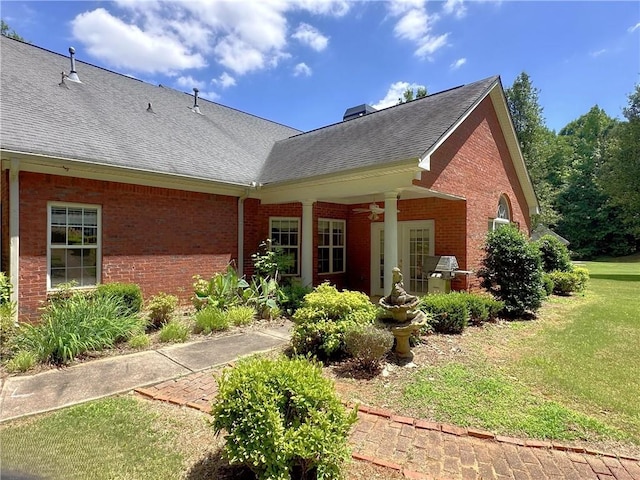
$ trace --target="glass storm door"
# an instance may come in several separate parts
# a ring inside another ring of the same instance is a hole
[[[427,272],[423,269],[426,262],[426,257],[434,255],[434,224],[433,220],[414,221],[398,222],[398,250],[399,266],[402,272],[405,289],[414,294],[426,294],[428,286]],[[371,280],[371,294],[383,296],[389,293],[384,290],[384,223],[376,222],[371,225]]]

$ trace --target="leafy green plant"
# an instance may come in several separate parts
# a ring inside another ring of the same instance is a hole
[[[280,274],[288,272],[294,266],[295,260],[293,254],[286,254],[280,247],[273,247],[270,238],[260,243],[258,252],[251,255],[254,269],[254,275],[258,277],[270,277],[279,280]]]
[[[562,243],[559,239],[551,235],[545,235],[535,242],[540,252],[543,271],[547,273],[554,271],[571,271],[573,267],[571,260],[569,251],[566,245]]]
[[[348,329],[358,325],[372,324],[376,320],[377,309],[365,294],[346,290],[340,292],[328,283],[324,283],[305,296],[302,306],[293,314],[294,327],[291,340],[294,350],[298,353],[310,353],[327,357],[336,357],[346,353],[344,341],[344,334]]]
[[[543,283],[543,287],[546,295],[549,296],[553,293],[554,287],[554,282],[552,278],[549,273],[544,273],[542,279]]]
[[[196,312],[194,318],[195,320],[194,333],[201,333],[208,334],[212,332],[228,330],[230,326],[230,321],[225,311],[215,307],[208,306]]]
[[[149,320],[152,327],[157,328],[169,322],[178,304],[178,299],[176,296],[161,292],[151,298],[148,305],[149,315]]]
[[[484,248],[485,254],[478,276],[482,279],[481,285],[495,297],[505,303],[504,312],[512,316],[522,316],[529,312],[534,313],[541,306],[544,295],[540,254],[536,246],[527,239],[516,227],[509,225],[498,229],[488,234]]]
[[[313,290],[311,287],[302,285],[301,280],[297,278],[290,278],[280,286],[281,297],[280,300],[280,305],[287,314],[292,315],[302,305],[305,296]]]
[[[553,292],[559,295],[568,295],[573,292],[579,292],[584,290],[589,277],[589,274],[587,270],[583,268],[576,268],[571,271],[555,271],[548,274],[548,278],[553,282]]]
[[[217,434],[224,429],[227,433],[225,451],[230,463],[246,465],[255,472],[259,480],[287,480],[291,478],[313,478],[328,480],[341,478],[341,466],[349,456],[347,441],[350,427],[356,420],[356,412],[347,413],[334,391],[332,382],[323,376],[320,366],[302,358],[288,359],[283,357],[273,360],[259,357],[242,360],[232,369],[226,369],[218,379],[219,394],[212,408],[213,426]]]
[[[159,332],[159,340],[164,343],[168,343],[171,342],[176,343],[180,343],[186,341],[188,337],[189,333],[189,327],[185,323],[176,320],[172,320],[162,326]]]
[[[13,287],[8,276],[4,272],[0,272],[0,305],[8,303],[11,303],[11,296],[13,289]]]
[[[461,333],[468,324],[469,316],[469,308],[467,298],[459,295],[442,294],[436,294],[426,295],[420,299],[419,309],[427,313],[431,314],[430,322],[436,332],[443,333]]]
[[[381,362],[393,346],[394,338],[390,331],[371,325],[363,326],[359,325],[348,329],[345,333],[345,346],[346,350],[354,359],[357,365],[361,368],[372,372],[378,370]]]
[[[208,281],[203,279],[198,275],[194,276],[194,284],[193,282],[194,295],[192,301],[197,311],[206,306],[210,306],[224,309],[243,302],[243,291],[250,286],[243,278],[239,277],[232,265],[228,265],[226,271],[214,274]]]
[[[280,311],[279,300],[281,295],[278,284],[275,278],[267,277],[254,277],[251,282],[250,286],[244,291],[244,297],[247,304],[254,306],[260,318],[267,319],[275,318]]]
[[[150,339],[148,335],[144,333],[139,333],[132,336],[128,339],[127,343],[130,348],[139,349],[144,349],[150,346]]]
[[[120,298],[123,304],[126,308],[126,315],[140,313],[143,303],[143,298],[141,289],[138,284],[128,283],[109,283],[99,285],[95,291],[95,295],[100,296],[112,296]]]
[[[25,350],[20,350],[6,363],[5,367],[8,372],[26,372],[36,364],[37,360],[36,356],[33,352]]]
[[[119,341],[124,340],[143,329],[143,321],[135,316],[124,316],[126,309],[118,299],[113,297],[89,297],[80,292],[75,292],[68,299],[49,303],[43,311],[40,325],[22,324],[15,338],[17,349],[32,351],[40,362],[66,363],[89,350],[100,350],[114,346]]]
[[[254,307],[248,306],[240,305],[231,307],[227,310],[226,315],[229,323],[235,326],[240,326],[249,325],[255,318],[257,313]]]

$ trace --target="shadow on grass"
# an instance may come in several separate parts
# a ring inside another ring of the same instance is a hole
[[[251,470],[246,467],[233,465],[229,465],[228,461],[224,457],[221,451],[210,453],[192,466],[185,477],[188,480],[203,480],[207,479],[228,480],[255,480],[256,476]]]
[[[615,281],[634,282],[640,282],[640,275],[628,274],[590,274],[590,278],[594,279],[611,280]]]

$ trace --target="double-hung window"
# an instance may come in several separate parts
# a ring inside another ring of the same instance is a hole
[[[82,287],[93,286],[99,283],[100,276],[101,242],[101,210],[99,206],[91,205],[48,203],[48,289],[55,289],[66,283],[73,282],[75,286]]]
[[[345,271],[345,220],[320,219],[318,223],[318,274],[341,273]]]
[[[291,257],[293,261],[291,266],[285,271],[280,273],[284,275],[299,275],[300,227],[300,222],[298,218],[292,218],[274,217],[270,219],[270,237],[272,241],[272,246],[280,249],[283,254]]]

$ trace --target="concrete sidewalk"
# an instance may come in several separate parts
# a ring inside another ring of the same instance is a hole
[[[7,377],[3,380],[0,396],[0,422],[57,409],[103,397],[125,392],[197,372],[229,362],[241,356],[271,349],[289,341],[289,324],[261,330],[250,330],[240,333],[169,346],[160,349],[108,358],[28,376]]]

